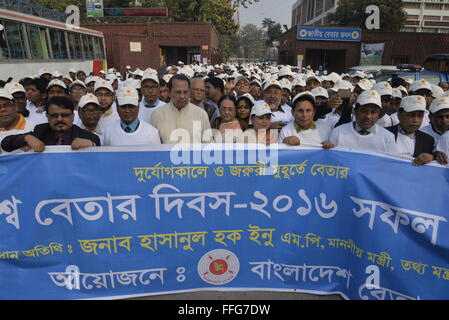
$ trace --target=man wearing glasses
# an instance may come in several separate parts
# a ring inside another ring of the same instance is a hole
[[[103,133],[106,127],[120,119],[116,109],[115,92],[112,86],[108,80],[100,80],[95,83],[94,89],[94,93],[98,100],[100,105],[101,113],[101,117],[98,125]]]
[[[171,99],[170,103],[156,109],[152,114],[151,123],[159,132],[163,144],[192,143],[212,142],[212,133],[210,129],[210,125],[208,116],[206,112],[200,108],[190,103],[191,87],[189,79],[185,75],[177,74],[171,78],[168,85]]]
[[[27,133],[16,135],[10,135],[3,139],[1,146],[6,152],[11,152],[20,148],[26,151],[31,149],[37,152],[43,152],[48,145],[70,145],[74,151],[85,147],[100,146],[100,138],[94,134],[80,128],[73,124],[74,118],[74,107],[72,101],[65,97],[56,96],[49,101],[45,108],[48,123],[37,125],[34,130]]]
[[[19,109],[18,104],[14,103],[14,99],[11,93],[6,89],[0,89],[0,143],[3,138],[10,135],[28,132],[34,129],[35,123],[26,119],[23,115],[19,114]],[[1,150],[2,152],[5,150]]]
[[[96,96],[92,94],[87,94],[82,96],[79,102],[79,108],[78,110],[80,121],[79,127],[97,135],[101,141],[102,136],[102,132],[101,128],[98,124],[101,117],[101,110],[99,102]]]
[[[154,71],[144,73],[141,82],[141,87],[140,89],[143,95],[143,98],[139,106],[139,119],[148,123],[150,122],[152,113],[158,108],[166,103],[159,100],[160,92],[160,83],[157,75]]]
[[[158,130],[146,122],[139,119],[139,97],[136,89],[127,87],[125,87],[118,91],[117,97],[118,105],[117,109],[120,119],[107,127],[104,132],[102,140],[104,146],[117,146],[156,145],[160,145],[161,143]]]

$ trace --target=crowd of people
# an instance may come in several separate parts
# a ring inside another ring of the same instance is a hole
[[[261,64],[224,64],[212,66],[197,64],[185,65],[180,61],[177,66],[169,66],[162,75],[152,68],[133,70],[129,65],[122,75],[114,67],[95,75],[88,75],[82,70],[71,69],[68,76],[44,68],[22,79],[10,79],[6,82],[0,80],[0,142],[2,156],[18,149],[42,152],[48,145],[71,145],[74,150],[87,147],[106,146],[127,146],[190,143],[252,143],[320,146],[325,149],[340,147],[351,149],[377,151],[412,157],[414,165],[424,165],[434,161],[444,165],[448,164],[449,144],[449,95],[447,83],[432,84],[425,80],[409,81],[393,76],[388,81],[376,82],[373,75],[358,71],[354,74],[318,73],[309,67],[300,69],[289,66],[272,66]]]

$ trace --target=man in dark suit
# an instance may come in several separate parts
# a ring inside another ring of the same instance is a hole
[[[46,145],[70,145],[74,151],[85,147],[100,146],[100,140],[98,136],[88,131],[84,130],[73,124],[74,118],[74,104],[67,98],[58,96],[51,99],[45,107],[48,123],[41,124],[36,126],[33,131],[23,134],[7,136],[3,140],[1,144],[2,148],[7,152],[11,152],[20,148],[26,151],[32,149],[36,152],[43,152]]]
[[[398,154],[414,157],[413,165],[419,166],[427,164],[436,159],[441,164],[445,163],[439,152],[434,152],[434,146],[435,142],[433,137],[419,130],[423,120],[426,109],[426,101],[424,97],[418,95],[403,97],[398,113],[399,125],[386,128],[395,135],[395,138]]]

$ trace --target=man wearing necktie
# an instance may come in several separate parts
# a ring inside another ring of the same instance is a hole
[[[358,96],[357,102],[354,109],[355,115],[355,121],[338,126],[333,130],[329,141],[336,146],[352,149],[357,149],[386,152],[391,153],[397,153],[397,149],[394,134],[380,126],[376,124],[379,118],[382,107],[382,103],[381,98],[378,92],[374,90],[367,90]]]

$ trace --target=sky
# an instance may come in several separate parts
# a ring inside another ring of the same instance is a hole
[[[266,17],[278,22],[282,25],[286,24],[290,30],[291,26],[291,9],[296,0],[260,0],[259,2],[251,5],[246,9],[242,7],[240,9],[240,25],[242,26],[249,23],[257,25],[258,27],[262,27],[262,20]]]

